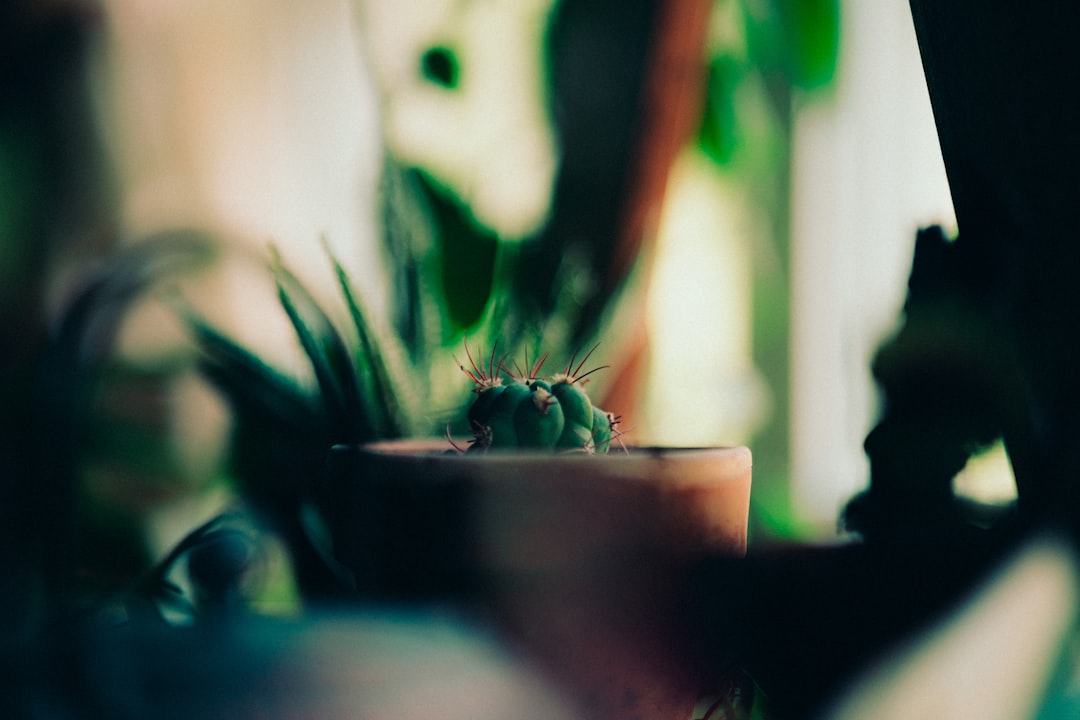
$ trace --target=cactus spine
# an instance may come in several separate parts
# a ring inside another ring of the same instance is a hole
[[[462,370],[474,383],[473,392],[475,396],[467,415],[473,437],[467,452],[484,451],[494,448],[549,449],[559,451],[577,451],[589,454],[608,452],[610,444],[622,435],[617,429],[618,417],[593,405],[584,388],[589,375],[608,366],[603,366],[581,373],[582,368],[595,349],[590,350],[575,368],[573,356],[565,371],[544,378],[539,375],[548,355],[541,356],[532,367],[517,368],[514,374],[504,367],[505,355],[496,364],[494,347],[486,367],[477,364],[466,344],[470,368],[460,365]]]

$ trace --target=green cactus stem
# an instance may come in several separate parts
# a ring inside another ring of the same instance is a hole
[[[467,416],[473,436],[467,452],[480,452],[495,448],[545,449],[564,452],[607,453],[612,441],[617,441],[621,433],[617,428],[618,417],[593,405],[584,388],[590,374],[609,366],[599,366],[582,374],[582,369],[596,347],[592,348],[575,368],[573,356],[565,371],[543,378],[540,372],[548,356],[543,354],[531,367],[526,358],[524,367],[515,366],[515,373],[504,367],[506,355],[496,363],[496,349],[492,350],[486,367],[477,364],[466,342],[469,367],[458,366],[473,381],[475,397],[468,410]]]

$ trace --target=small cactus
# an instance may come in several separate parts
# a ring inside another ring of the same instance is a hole
[[[608,366],[603,366],[581,373],[582,368],[595,348],[589,351],[575,369],[573,356],[565,371],[544,378],[539,374],[548,356],[544,354],[532,367],[516,368],[516,374],[504,367],[505,355],[497,361],[494,347],[486,367],[477,364],[466,344],[470,368],[460,365],[461,370],[473,381],[474,398],[467,415],[473,437],[466,452],[483,451],[494,448],[546,449],[589,453],[607,453],[611,442],[619,440],[618,417],[593,405],[584,388],[589,375]]]

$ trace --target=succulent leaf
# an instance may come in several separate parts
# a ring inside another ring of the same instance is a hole
[[[407,416],[400,406],[401,388],[403,383],[394,378],[380,348],[381,344],[375,336],[370,323],[343,265],[324,242],[325,250],[331,259],[340,290],[345,300],[359,340],[360,352],[358,371],[359,380],[365,385],[365,396],[371,398],[377,425],[381,428],[383,435],[403,435],[402,419]]]

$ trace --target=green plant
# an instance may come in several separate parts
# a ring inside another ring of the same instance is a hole
[[[330,447],[425,433],[430,423],[415,399],[427,395],[426,375],[397,349],[393,339],[378,336],[342,264],[326,249],[349,320],[348,327],[339,327],[271,247],[268,269],[275,281],[279,301],[310,364],[315,382],[315,389],[261,360],[183,304],[177,305],[200,351],[200,370],[222,392],[232,408],[235,421],[230,470],[239,491],[261,517],[281,537],[289,551],[300,591],[310,597],[336,596],[344,585],[313,527],[326,503],[320,483]]]
[[[446,367],[445,356],[436,349],[420,359],[401,346],[402,338],[378,334],[342,265],[327,248],[349,323],[338,325],[271,248],[268,268],[276,283],[278,299],[312,368],[314,389],[262,361],[181,303],[179,307],[201,352],[199,362],[204,375],[221,390],[233,408],[235,420],[231,472],[241,494],[288,546],[300,591],[310,599],[336,595],[347,587],[318,529],[331,509],[325,482],[329,452],[334,446],[363,444],[370,441],[437,434],[441,428],[468,429],[474,436],[465,452],[502,448],[544,448],[589,454],[604,453],[620,438],[619,417],[594,405],[584,387],[593,374],[607,365],[583,371],[596,346],[577,363],[574,354],[563,372],[540,378],[547,354],[531,365],[525,352],[525,367],[505,368],[506,354],[496,363],[496,342],[486,367],[479,366],[468,349],[470,370],[460,366],[466,375],[448,379],[439,373]],[[433,399],[452,392],[459,398],[469,379],[473,382],[474,402],[433,409]]]
[[[835,75],[840,48],[841,10],[839,0],[714,0],[714,11],[724,18],[724,35],[714,39],[709,51],[704,106],[697,137],[698,146],[717,164],[729,167],[743,163],[743,172],[758,173],[779,159],[765,150],[770,143],[767,125],[763,123],[758,106],[762,101],[783,125],[787,126],[795,93],[828,90]],[[763,99],[753,96],[764,91]]]
[[[496,363],[493,349],[486,368],[478,365],[465,345],[471,368],[460,367],[473,382],[475,398],[469,407],[467,417],[473,437],[468,451],[482,451],[494,448],[533,448],[580,451],[590,454],[607,452],[612,441],[622,434],[617,428],[620,417],[594,406],[584,388],[589,375],[608,366],[602,366],[581,372],[596,346],[574,367],[576,356],[572,356],[565,371],[543,378],[539,375],[548,355],[541,356],[533,366],[517,367],[514,374],[504,368],[505,355]]]

